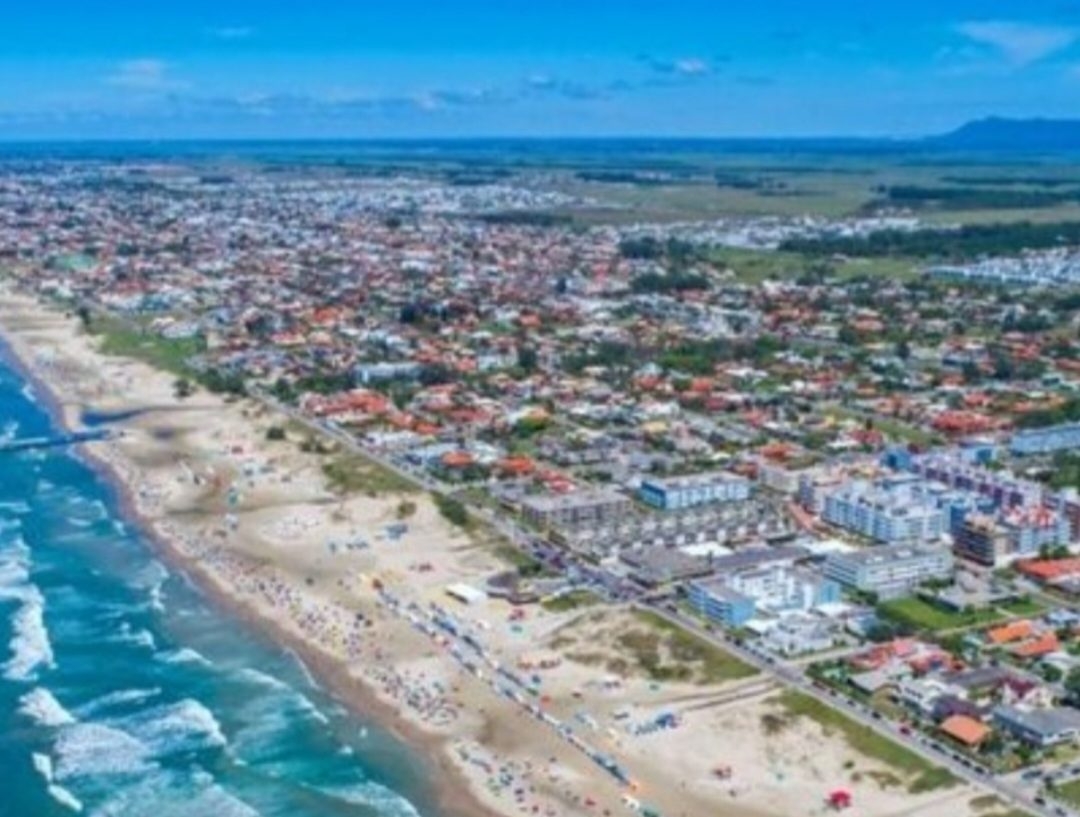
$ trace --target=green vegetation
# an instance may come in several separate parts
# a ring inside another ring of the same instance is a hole
[[[193,359],[205,352],[205,340],[201,337],[171,339],[124,323],[118,320],[104,316],[96,316],[87,324],[89,330],[101,338],[100,351],[107,355],[130,358],[145,362],[159,369],[184,377],[197,377],[190,364]]]
[[[524,551],[510,544],[504,542],[496,546],[493,552],[496,557],[517,569],[519,575],[524,577],[540,575],[544,573],[543,564]]]
[[[246,385],[242,375],[213,368],[202,368],[195,364],[206,351],[205,338],[200,335],[182,338],[168,338],[136,323],[105,315],[92,315],[87,311],[78,313],[85,329],[101,338],[99,349],[103,354],[139,360],[159,369],[178,376],[175,391],[180,399],[193,393],[193,383],[197,383],[212,392],[239,395],[246,395]]]
[[[640,622],[648,626],[648,630],[633,629],[618,635],[617,642],[633,656],[640,669],[655,681],[692,681],[703,684],[711,684],[753,676],[757,670],[708,642],[676,625],[655,613],[647,611],[635,611],[634,616]]]
[[[905,257],[954,261],[969,260],[986,255],[1005,255],[1018,253],[1023,250],[1039,250],[1080,243],[1080,222],[1054,222],[1044,223],[1021,222],[1013,224],[966,225],[956,230],[883,231],[860,237],[836,237],[788,240],[781,245],[782,250],[817,257],[840,255],[859,257]]]
[[[985,608],[955,612],[916,597],[909,597],[882,602],[876,610],[883,618],[907,626],[914,630],[934,632],[985,625],[1003,618],[999,612],[991,608]]]
[[[1035,411],[1024,414],[1017,418],[1016,425],[1021,428],[1040,428],[1059,424],[1076,422],[1080,421],[1080,398],[1072,398],[1067,400],[1062,404],[1054,408]]]
[[[567,612],[599,604],[602,600],[592,592],[587,590],[577,590],[547,599],[542,602],[543,608],[551,612]]]
[[[884,192],[886,203],[891,206],[899,206],[917,209],[930,208],[953,211],[960,210],[1017,209],[1040,208],[1076,202],[1080,197],[1080,191],[1075,189],[1063,190],[1036,190],[991,188],[980,186],[970,187],[927,187],[915,185],[898,185],[887,188]]]
[[[1031,598],[1025,597],[999,605],[1000,609],[1012,615],[1029,617],[1040,615],[1046,611],[1045,605]]]
[[[1053,467],[1049,480],[1051,487],[1057,490],[1065,488],[1073,488],[1080,489],[1080,455],[1073,453],[1063,452],[1054,456]]]
[[[1066,803],[1073,808],[1080,808],[1080,780],[1073,780],[1066,783],[1058,784],[1054,789],[1054,796],[1058,799]]]
[[[667,293],[708,289],[709,281],[705,276],[693,273],[677,271],[672,271],[665,273],[650,272],[635,276],[631,282],[631,290],[636,294],[659,293]]]
[[[572,217],[556,213],[539,211],[512,211],[485,213],[473,217],[485,223],[495,225],[518,225],[544,227],[564,226],[572,223]]]
[[[373,497],[388,493],[393,494],[410,493],[416,490],[413,484],[389,470],[358,454],[340,454],[323,464],[323,471],[332,489],[339,493],[345,494],[363,492]]]
[[[906,776],[908,791],[914,794],[952,786],[958,781],[947,770],[935,766],[908,749],[880,735],[869,727],[857,723],[841,713],[811,697],[797,691],[789,690],[780,694],[776,700],[783,708],[788,717],[807,717],[818,723],[827,734],[839,734],[853,750],[865,756],[882,762]]]
[[[471,523],[471,518],[465,505],[458,500],[445,496],[441,494],[433,493],[432,496],[437,508],[444,518],[452,524],[461,528],[468,528]]]

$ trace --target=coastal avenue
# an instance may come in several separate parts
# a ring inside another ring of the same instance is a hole
[[[848,717],[888,739],[900,744],[921,757],[975,786],[992,791],[1007,802],[1041,817],[1062,817],[1073,813],[1061,806],[1035,802],[1035,797],[1023,787],[1021,780],[994,776],[984,770],[959,762],[948,748],[933,740],[903,733],[895,723],[868,714],[848,700],[826,694],[816,687],[800,669],[750,650],[727,637],[719,637],[688,616],[673,611],[661,603],[642,598],[641,603],[651,611],[721,649],[735,655],[761,672],[829,707],[839,710]],[[345,446],[352,452],[362,455],[426,490],[446,495],[446,491],[435,482],[360,444],[353,436],[329,423],[315,421],[297,409],[280,403],[263,392],[256,396],[267,406],[311,430],[327,436]],[[529,544],[532,537],[513,522],[476,503],[467,502],[470,511],[475,512],[517,547],[535,556]],[[621,583],[621,578],[601,570],[607,580],[602,582],[607,590]]]

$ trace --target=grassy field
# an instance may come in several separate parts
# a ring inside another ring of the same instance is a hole
[[[865,756],[881,762],[907,778],[906,783],[909,792],[918,793],[953,786],[958,780],[946,770],[936,766],[902,746],[880,735],[868,727],[857,723],[838,711],[802,693],[790,690],[783,693],[776,699],[788,717],[807,717],[820,724],[826,733],[842,737],[852,749]]]
[[[1058,799],[1064,802],[1073,808],[1080,808],[1080,780],[1074,780],[1067,783],[1057,785],[1054,790],[1054,796]]]
[[[90,331],[100,337],[100,351],[108,355],[126,357],[143,361],[155,367],[180,376],[186,376],[192,373],[190,359],[205,352],[205,341],[201,338],[170,339],[151,332],[145,332],[114,319],[103,317],[94,317],[90,324]]]
[[[695,680],[700,683],[709,684],[749,677],[757,674],[757,670],[737,658],[654,613],[647,611],[636,611],[634,615],[636,620],[647,626],[647,631],[635,630],[620,636],[620,644],[629,650],[641,667],[655,680]]]
[[[936,606],[916,597],[910,597],[884,602],[878,606],[878,612],[886,618],[908,625],[917,630],[933,632],[985,625],[1004,618],[1000,612],[992,608],[985,608],[967,612],[952,612]]]
[[[372,496],[387,494],[404,494],[416,492],[416,486],[389,470],[358,454],[344,453],[336,455],[323,465],[323,471],[333,490],[343,493],[365,493]]]
[[[1040,615],[1046,611],[1046,605],[1032,599],[1018,599],[1018,600],[1000,605],[1000,609],[1004,610],[1010,614],[1020,616],[1036,616]]]
[[[668,157],[626,158],[627,171],[676,170],[666,181],[643,183],[584,180],[571,170],[573,162],[544,175],[544,185],[598,203],[593,209],[564,211],[580,223],[629,223],[647,220],[661,222],[715,219],[726,217],[815,215],[834,218],[859,215],[874,201],[880,201],[886,188],[904,186],[927,188],[962,188],[1037,192],[1046,189],[1030,181],[1032,177],[1053,178],[1056,183],[1080,187],[1080,166],[1066,158],[1028,167],[995,164],[959,156],[926,160],[911,156],[779,155],[733,155],[685,152]],[[1072,220],[1080,216],[1080,205],[1066,202],[1040,206],[1016,208],[991,207],[960,209],[924,206],[914,212],[929,223],[948,224],[1004,223]]]
[[[585,590],[577,590],[543,601],[542,605],[544,609],[553,612],[567,612],[592,606],[600,603],[601,599],[591,591]]]

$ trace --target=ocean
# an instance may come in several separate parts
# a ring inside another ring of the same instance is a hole
[[[77,813],[104,817],[396,817],[437,814],[426,765],[415,754],[374,723],[363,723],[320,689],[297,658],[214,606],[182,575],[167,569],[123,510],[113,486],[73,453],[60,448],[0,454],[0,770],[0,817],[60,817]],[[57,433],[53,418],[13,367],[0,357],[0,433],[5,439]]]

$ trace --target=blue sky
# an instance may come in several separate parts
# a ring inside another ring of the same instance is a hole
[[[970,119],[989,115],[1080,117],[1080,1],[1058,0],[666,0],[346,0],[130,2],[126,0],[41,1],[7,5],[0,31],[0,138],[398,137],[663,135],[714,136],[920,135],[948,130]]]

